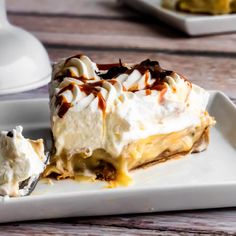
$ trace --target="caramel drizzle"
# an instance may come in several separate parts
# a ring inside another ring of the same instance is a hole
[[[105,115],[106,105],[106,101],[97,87],[101,87],[105,80],[113,85],[117,82],[115,79],[119,75],[124,73],[130,75],[134,70],[138,70],[142,75],[145,75],[145,89],[146,95],[150,95],[152,90],[160,91],[159,102],[162,103],[164,98],[164,94],[165,94],[167,90],[166,79],[165,81],[166,76],[172,75],[173,71],[167,70],[162,69],[157,61],[152,61],[148,59],[136,65],[130,69],[122,65],[121,61],[120,59],[119,63],[111,64],[97,64],[98,70],[107,70],[107,73],[97,73],[103,80],[95,82],[87,83],[88,79],[82,76],[78,77],[71,71],[69,69],[65,71],[64,75],[56,75],[55,80],[63,81],[64,77],[70,77],[81,81],[85,84],[77,85],[81,91],[88,95],[92,93],[96,97],[98,97],[98,106],[102,111]],[[56,106],[60,105],[58,115],[61,119],[64,115],[72,105],[66,102],[63,95],[60,95],[67,90],[73,91],[74,83],[72,83],[60,90],[56,98]],[[151,75],[152,79],[156,80],[150,85],[148,82],[148,73],[152,74]],[[137,86],[134,86],[127,90],[132,92],[137,92],[138,90]],[[69,58],[65,61],[65,65],[70,59],[75,58],[79,58],[83,55],[77,55]],[[191,83],[185,77],[181,76],[188,84],[191,88]],[[127,91],[123,85],[123,91]]]
[[[98,98],[98,107],[102,110],[103,114],[105,114],[106,108],[106,102],[102,94],[98,88],[95,87],[100,87],[103,85],[104,81],[98,81],[96,82],[79,85],[77,85],[80,89],[82,93],[83,91],[86,95],[90,95],[91,93],[96,97]],[[70,107],[72,107],[72,104],[67,102],[62,94],[64,92],[68,90],[72,91],[75,85],[74,83],[70,83],[69,85],[61,89],[56,97],[55,107],[56,106],[60,106],[58,113],[58,115],[61,119],[63,117]]]
[[[98,106],[102,111],[105,116],[106,106],[106,101],[102,95],[102,94],[100,91],[97,95],[98,99]]]
[[[62,118],[63,118],[63,117],[69,109],[70,107],[71,109],[72,105],[71,103],[63,102],[59,109],[58,114],[59,117]]]
[[[104,81],[101,80],[96,82],[84,84],[83,85],[79,85],[81,91],[88,95],[92,93],[95,97],[98,97],[98,106],[102,111],[105,115],[106,106],[106,102],[100,90],[97,88],[95,87],[102,87]]]
[[[74,83],[70,83],[70,84],[60,90],[58,94],[59,95],[68,90],[72,91],[74,87]]]
[[[91,78],[89,79],[83,76],[83,75],[78,77],[78,76],[75,75],[70,69],[66,69],[64,74],[55,75],[54,80],[59,81],[57,82],[61,82],[63,81],[65,77],[69,77],[74,79],[82,81],[84,83],[86,83],[88,79],[89,80],[93,80],[96,78]]]
[[[146,89],[145,91],[147,96],[150,95],[151,95],[151,90],[150,89]]]
[[[149,75],[148,74],[149,71],[147,70],[145,73],[145,87],[147,87],[149,85],[148,82]]]
[[[60,96],[56,96],[56,100],[55,104],[56,108],[57,106],[61,106],[60,107],[58,111],[58,115],[60,118],[64,118],[63,117],[72,105],[66,101],[65,100],[63,95],[58,95]]]
[[[164,101],[164,96],[167,91],[167,87],[163,88],[160,92],[159,97],[159,102],[161,105]]]

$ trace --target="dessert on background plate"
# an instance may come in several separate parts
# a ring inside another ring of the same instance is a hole
[[[114,64],[97,64],[91,61],[87,56],[77,55],[63,60],[54,65],[52,79],[50,85],[50,98],[51,126],[54,146],[50,162],[43,173],[44,177],[54,177],[58,179],[87,177],[93,179],[110,181],[111,186],[128,185],[131,181],[130,172],[135,169],[191,153],[205,150],[209,142],[209,128],[216,123],[206,110],[209,96],[208,92],[191,82],[181,75],[173,71],[162,69],[157,61],[145,60],[138,64],[128,65],[121,62]]]
[[[236,12],[236,0],[162,0],[162,6],[166,8],[187,12],[194,13],[203,13],[216,15],[219,14],[225,14],[232,13]]]
[[[10,197],[24,196],[30,194],[36,184],[38,179],[40,175],[44,170],[47,159],[44,153],[44,147],[42,139],[35,140],[25,139],[22,134],[23,127],[18,126],[11,131],[4,131],[0,132],[0,196],[12,196]]]

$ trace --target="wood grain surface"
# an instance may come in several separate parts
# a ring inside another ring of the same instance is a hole
[[[125,62],[137,62],[147,58],[151,58],[160,62],[163,67],[171,69],[183,74],[191,80],[207,89],[224,91],[236,103],[236,33],[192,38],[158,20],[125,7],[114,0],[7,0],[7,6],[9,19],[13,24],[22,27],[31,32],[42,41],[48,52],[52,62],[56,61],[62,57],[66,57],[73,54],[82,53],[86,54],[96,61],[109,63],[116,62],[120,58]],[[174,212],[120,216],[73,218],[28,222],[11,223],[0,225],[0,235],[136,235],[236,235],[236,208],[222,209],[195,211]],[[17,94],[1,96],[0,99],[28,99],[34,97],[47,97],[47,86],[38,89]]]

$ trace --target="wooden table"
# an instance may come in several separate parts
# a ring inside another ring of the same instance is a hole
[[[125,62],[136,62],[148,58],[159,60],[162,66],[175,70],[187,76],[193,81],[207,89],[216,89],[225,92],[232,100],[236,102],[236,34],[216,35],[203,37],[191,38],[171,27],[157,20],[141,14],[125,7],[112,0],[43,0],[39,1],[33,0],[7,0],[8,14],[11,22],[30,31],[42,41],[47,49],[52,61],[56,61],[60,58],[79,53],[85,53],[97,62],[117,62],[119,57]],[[197,234],[212,235],[236,234],[236,208],[226,209],[177,212],[105,217],[73,218],[4,224],[0,226],[0,235],[8,234],[23,235],[65,235],[148,235],[193,235]],[[3,96],[0,99],[7,99],[41,97],[47,97],[47,86],[35,90],[18,94]]]

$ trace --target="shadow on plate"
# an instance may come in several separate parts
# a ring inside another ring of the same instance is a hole
[[[33,140],[42,138],[44,140],[45,150],[46,151],[50,151],[52,146],[52,139],[51,132],[50,128],[46,128],[45,127],[41,128],[35,128],[37,129],[31,128],[25,128],[23,131],[23,135],[27,138],[33,139]]]

